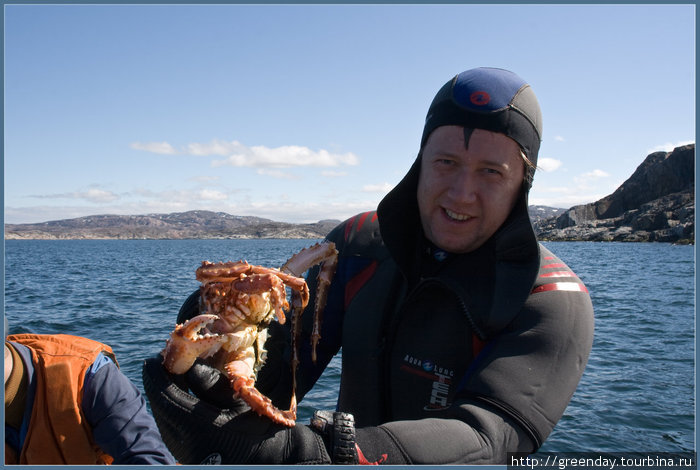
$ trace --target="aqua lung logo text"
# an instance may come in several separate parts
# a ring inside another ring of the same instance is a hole
[[[427,403],[423,409],[427,411],[434,411],[441,410],[449,406],[448,398],[451,384],[454,377],[454,370],[443,367],[430,360],[416,358],[407,354],[404,358],[404,364],[401,370],[423,377],[432,381],[431,393]]]

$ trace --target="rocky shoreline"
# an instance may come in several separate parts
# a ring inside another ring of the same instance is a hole
[[[681,244],[694,244],[694,198],[692,193],[686,191],[667,196],[643,205],[638,209],[631,210],[618,217],[602,219],[585,220],[571,226],[558,226],[558,224],[566,224],[568,213],[563,216],[563,220],[551,219],[542,224],[536,225],[536,231],[540,240],[545,241],[612,241],[635,242],[665,242]]]
[[[672,152],[656,152],[649,155],[628,180],[623,183],[614,193],[593,203],[573,207],[558,216],[533,223],[539,239],[546,241],[613,241],[636,242],[663,242],[683,244],[694,244],[695,192],[694,173],[695,144],[675,148]]]

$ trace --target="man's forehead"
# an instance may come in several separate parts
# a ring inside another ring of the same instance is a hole
[[[514,140],[504,134],[486,130],[457,126],[444,126],[435,130],[431,135],[426,146],[435,153],[460,153],[464,150],[469,154],[482,154],[482,158],[487,158],[490,154],[496,160],[515,158],[520,161],[521,148]]]

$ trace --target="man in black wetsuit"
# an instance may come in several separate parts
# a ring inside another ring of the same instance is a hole
[[[145,361],[144,384],[163,438],[180,462],[269,463],[505,464],[508,452],[533,453],[542,445],[567,407],[586,365],[593,338],[593,308],[585,285],[563,262],[537,242],[527,212],[527,197],[533,178],[541,137],[541,117],[538,102],[530,86],[515,74],[501,69],[479,68],[461,72],[440,89],[429,108],[418,157],[402,181],[381,202],[376,212],[362,213],[346,221],[329,234],[340,254],[324,315],[316,365],[311,362],[308,343],[310,324],[304,323],[297,395],[300,399],[310,390],[332,357],[342,348],[342,374],[336,412],[317,411],[311,424],[286,429],[252,413],[234,399],[217,371],[198,363],[183,377],[168,376],[157,358]],[[280,409],[289,405],[290,380],[288,331],[273,322],[266,361],[256,384]],[[183,305],[178,322],[197,314],[196,293]],[[315,271],[308,276],[313,293]]]

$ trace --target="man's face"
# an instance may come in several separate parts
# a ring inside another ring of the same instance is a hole
[[[420,216],[425,236],[437,246],[451,253],[466,253],[475,250],[490,238],[503,223],[511,211],[520,193],[525,169],[518,144],[503,134],[477,129],[472,132],[467,149],[464,140],[464,132],[462,126],[443,126],[435,129],[428,138],[423,151],[417,194]]]

